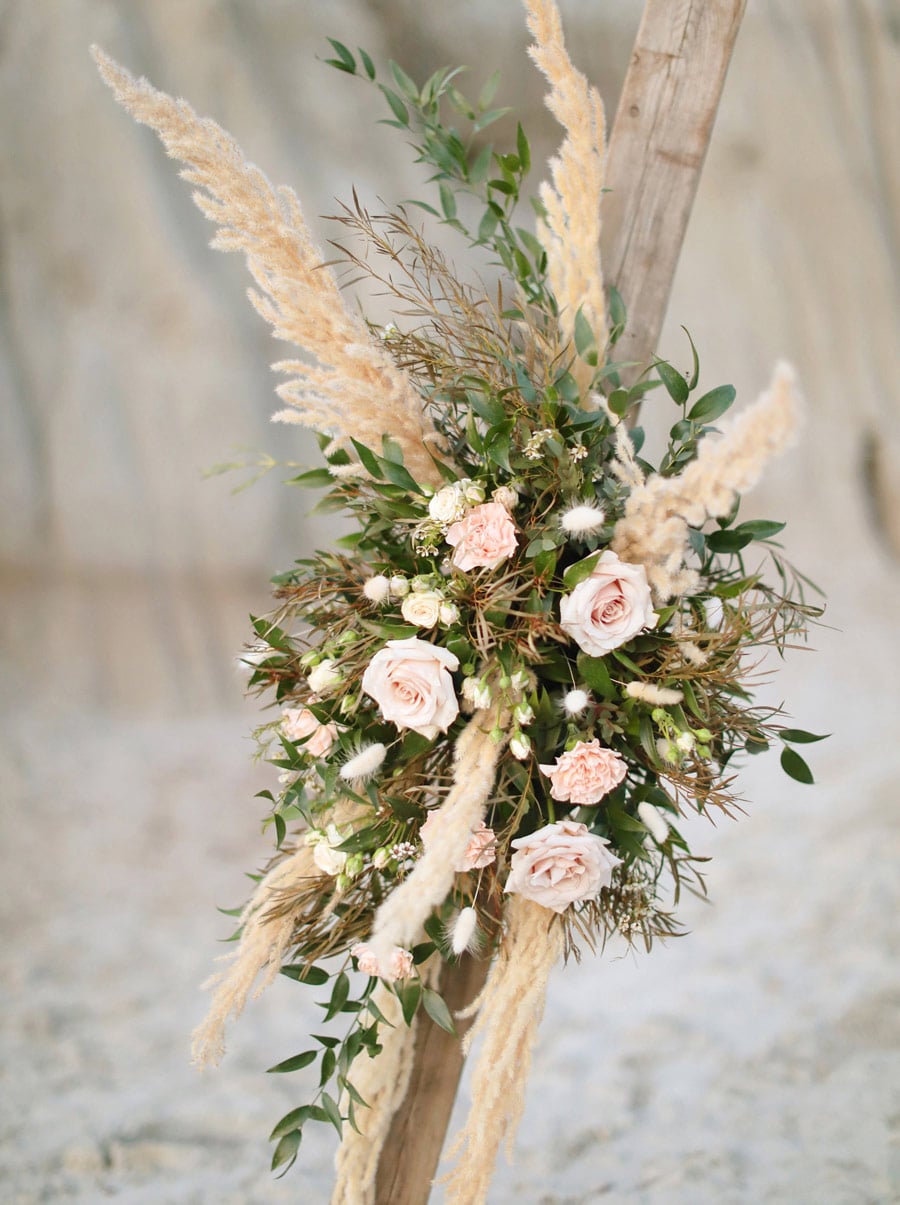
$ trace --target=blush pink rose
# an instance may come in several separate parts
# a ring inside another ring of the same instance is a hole
[[[374,951],[365,943],[358,943],[350,949],[351,955],[357,959],[358,967],[363,974],[380,977],[390,982],[410,977],[413,970],[413,958],[411,952],[399,946],[393,947],[386,959],[380,959]]]
[[[557,757],[555,765],[539,765],[540,770],[551,779],[551,795],[555,800],[582,805],[595,805],[625,779],[627,768],[620,755],[600,745],[599,740],[595,738],[589,742],[580,741],[570,750]]]
[[[511,844],[515,850],[504,892],[515,893],[560,914],[572,903],[596,897],[602,889],[611,883],[613,868],[622,861],[607,849],[608,841],[589,832],[587,825],[566,820],[547,825],[526,837],[515,839]]]
[[[461,858],[454,868],[458,872],[462,873],[486,867],[496,861],[496,837],[494,831],[481,820],[473,829],[467,846]],[[433,838],[436,824],[436,812],[431,811],[420,829],[419,834],[424,846],[428,847]]]
[[[560,603],[561,626],[582,650],[593,656],[600,656],[625,643],[640,632],[653,627],[657,620],[644,567],[621,561],[614,552],[608,550],[603,552],[589,577],[575,586],[571,593],[563,596]]]
[[[451,674],[459,666],[458,657],[439,646],[413,637],[405,639],[388,641],[385,647],[375,654],[362,676],[362,689],[378,704],[384,718],[402,729],[411,729],[431,739],[440,731],[445,731],[457,716],[459,709]]]
[[[304,750],[314,757],[321,757],[328,753],[338,734],[337,726],[333,723],[322,724],[309,708],[285,709],[282,714],[282,732],[291,741],[305,740]]]
[[[454,549],[450,562],[464,572],[478,567],[493,568],[515,552],[517,546],[516,529],[507,509],[499,503],[491,502],[475,506],[460,520],[452,524],[446,533],[446,540]]]

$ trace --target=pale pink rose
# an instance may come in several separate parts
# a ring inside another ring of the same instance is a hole
[[[496,837],[494,831],[481,820],[473,829],[467,846],[461,858],[454,868],[458,872],[462,873],[488,866],[496,861]],[[419,832],[423,845],[427,848],[433,839],[437,813],[433,810],[428,815]]]
[[[392,982],[410,977],[413,970],[413,958],[411,952],[399,946],[393,947],[386,960],[381,960],[366,943],[358,943],[350,949],[351,955],[357,959],[358,967],[362,973]]]
[[[338,735],[338,729],[334,723],[322,724],[308,707],[298,709],[285,709],[282,714],[282,731],[289,740],[295,741],[307,739],[303,749],[317,758],[327,754]]]
[[[459,662],[455,655],[437,645],[413,637],[401,640],[392,640],[372,658],[362,677],[361,687],[379,706],[383,717],[401,729],[409,728],[431,739],[440,731],[445,731],[457,716],[459,708],[450,672],[458,668]]]
[[[620,755],[600,745],[599,740],[595,738],[589,742],[580,741],[570,750],[557,757],[555,765],[539,765],[540,770],[551,779],[551,796],[557,800],[582,805],[595,805],[625,779],[627,768]]]
[[[516,528],[506,508],[497,501],[474,506],[462,519],[452,524],[446,535],[446,541],[455,549],[450,559],[455,568],[465,571],[481,567],[492,568],[514,553],[517,547]]]
[[[571,593],[563,596],[560,603],[561,625],[580,648],[592,656],[600,656],[625,643],[640,632],[653,627],[657,620],[644,567],[621,561],[614,552],[608,550],[603,552],[589,577],[575,586]]]
[[[610,884],[614,867],[622,861],[607,849],[608,841],[589,832],[585,824],[567,820],[548,825],[528,836],[514,840],[511,844],[516,850],[511,860],[510,871],[504,891],[520,896],[561,914],[572,903],[597,896],[602,888]]]

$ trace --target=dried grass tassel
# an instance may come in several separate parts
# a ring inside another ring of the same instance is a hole
[[[472,1101],[466,1123],[452,1144],[447,1157],[459,1157],[455,1168],[446,1177],[448,1205],[484,1205],[501,1143],[505,1140],[509,1158],[524,1105],[532,1052],[543,1013],[548,977],[564,949],[564,929],[555,913],[514,894],[506,905],[507,931],[483,992],[472,1007],[479,1007],[478,1017],[463,1042],[466,1052],[475,1038],[484,1037],[472,1079]]]
[[[491,737],[491,721],[485,712],[477,712],[457,739],[453,783],[445,801],[432,815],[430,843],[407,879],[392,891],[377,912],[369,945],[375,955],[386,960],[395,946],[408,947],[415,942],[432,910],[443,902],[452,888],[457,866],[466,850],[473,828],[483,817],[494,781],[497,762],[502,746]]]
[[[415,1045],[419,1018],[418,1013],[410,1026],[405,1025],[399,1000],[383,983],[379,983],[372,1000],[393,1028],[381,1027],[378,1032],[382,1050],[374,1060],[361,1053],[351,1066],[350,1076],[353,1086],[368,1104],[368,1108],[358,1107],[355,1112],[359,1133],[346,1124],[335,1160],[336,1180],[329,1205],[374,1205],[379,1160],[394,1117],[405,1098],[415,1060]],[[440,961],[434,958],[422,971],[423,982],[431,987],[440,969]]]

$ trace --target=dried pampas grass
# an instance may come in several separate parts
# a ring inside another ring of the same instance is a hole
[[[339,444],[352,438],[378,451],[384,433],[392,437],[402,450],[407,469],[419,481],[435,485],[443,481],[431,457],[438,436],[417,391],[383,346],[374,340],[362,319],[348,311],[334,277],[312,240],[295,193],[287,187],[274,188],[262,172],[247,161],[236,142],[212,120],[202,120],[184,100],[176,100],[133,77],[95,46],[92,51],[100,72],[122,106],[138,121],[156,130],[170,156],[187,165],[182,176],[197,188],[192,198],[206,217],[220,226],[211,243],[216,249],[242,252],[258,289],[249,291],[250,301],[279,337],[314,355],[318,364],[293,359],[275,363],[276,370],[293,374],[293,379],[277,387],[278,395],[293,408],[275,415],[278,420],[294,422],[331,434]]]

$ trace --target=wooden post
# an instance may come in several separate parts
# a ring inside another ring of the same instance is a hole
[[[617,349],[617,359],[646,360],[655,349],[726,72],[746,0],[647,0],[610,141],[604,216],[603,253],[606,279],[617,286],[628,309],[628,326]],[[412,1079],[379,1160],[375,1205],[427,1205],[463,1065],[459,1044],[422,1015],[419,1019]],[[457,967],[444,966],[438,988],[453,1011],[473,1001],[487,976],[488,963],[465,958]]]

